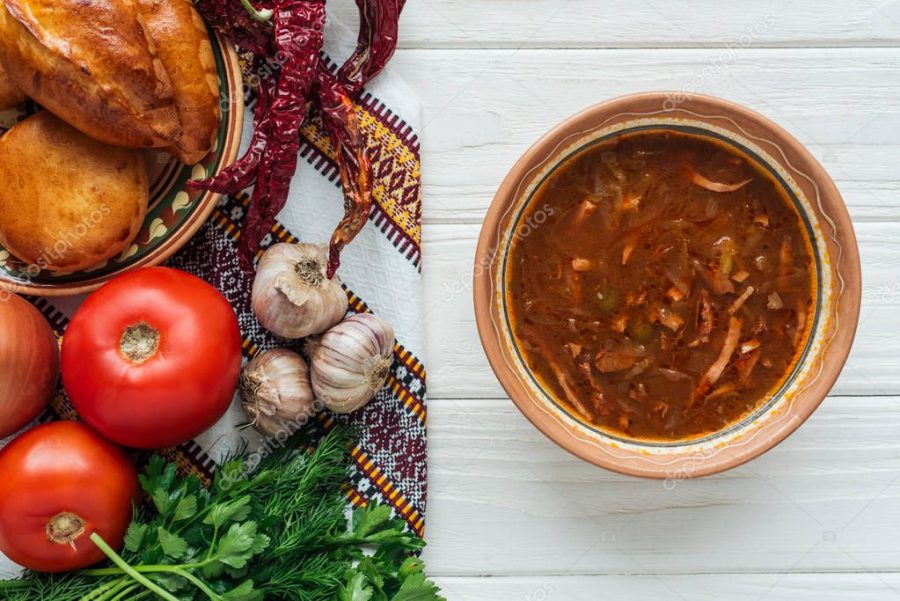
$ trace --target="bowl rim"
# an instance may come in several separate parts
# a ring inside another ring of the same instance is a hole
[[[720,452],[705,458],[678,477],[690,478],[708,475],[736,467],[768,451],[790,435],[815,411],[827,395],[842,370],[850,351],[858,323],[861,298],[861,271],[858,247],[849,214],[838,190],[825,169],[797,139],[776,123],[755,111],[730,101],[708,95],[658,91],[623,95],[591,106],[573,115],[540,137],[514,164],[499,187],[485,217],[476,250],[473,289],[476,321],[481,342],[493,371],[510,398],[533,425],[555,443],[583,460],[618,473],[649,478],[673,478],[670,464],[655,464],[638,452],[620,448],[614,457],[598,443],[574,436],[574,429],[549,416],[504,358],[504,340],[495,329],[494,316],[496,293],[494,287],[495,269],[506,243],[499,243],[499,231],[508,209],[517,202],[521,184],[536,166],[553,162],[566,148],[566,141],[601,127],[605,120],[630,113],[629,108],[653,103],[668,111],[675,96],[679,99],[676,107],[684,104],[710,107],[733,122],[747,123],[765,132],[791,153],[791,161],[801,161],[804,171],[818,189],[819,201],[835,224],[833,236],[840,249],[838,270],[843,287],[834,312],[840,316],[828,346],[822,351],[820,372],[798,401],[791,403],[788,416],[763,436],[752,437],[736,452]],[[641,117],[639,112],[625,122]],[[704,122],[703,115],[697,115],[697,121]],[[637,440],[632,446],[641,448]]]
[[[187,220],[175,233],[145,257],[116,271],[82,283],[63,283],[56,285],[32,285],[13,282],[0,277],[0,289],[12,293],[50,298],[74,296],[94,291],[113,278],[139,268],[160,265],[166,261],[192,239],[213,213],[223,194],[205,190],[196,201],[198,206]],[[215,171],[209,177],[217,175],[236,161],[240,150],[245,119],[245,103],[242,72],[238,53],[232,42],[214,30],[210,29],[220,49],[227,77],[222,86],[228,86],[231,94],[232,108],[227,112],[233,116],[228,121],[220,160]]]

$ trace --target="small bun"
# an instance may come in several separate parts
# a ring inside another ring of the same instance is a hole
[[[11,253],[29,265],[56,272],[70,272],[92,267],[121,253],[137,236],[147,211],[149,188],[147,168],[142,152],[109,146],[90,138],[47,112],[41,112],[16,125],[0,139],[0,243]]]

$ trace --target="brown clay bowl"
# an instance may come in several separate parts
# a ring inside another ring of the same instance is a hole
[[[513,402],[540,431],[566,450],[587,461],[623,474],[674,480],[711,474],[735,467],[769,450],[797,429],[823,401],[837,378],[850,351],[858,320],[861,295],[861,278],[858,249],[852,224],[838,189],[823,168],[795,138],[770,120],[746,108],[721,99],[697,95],[646,93],[613,99],[583,111],[551,130],[524,154],[503,181],[488,212],[477,247],[474,282],[474,302],[479,333],[492,368]],[[674,129],[712,137],[754,158],[784,186],[801,214],[814,249],[817,286],[815,320],[802,356],[783,383],[754,413],[718,432],[700,438],[671,442],[631,440],[583,421],[555,399],[527,368],[511,330],[505,294],[506,262],[511,242],[521,226],[519,221],[535,192],[558,165],[588,146],[636,128]]]

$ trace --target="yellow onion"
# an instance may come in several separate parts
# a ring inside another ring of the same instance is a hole
[[[7,292],[0,292],[0,393],[0,439],[19,430],[38,416],[47,405],[55,390],[59,374],[59,349],[57,340],[46,320],[34,306],[18,296]]]

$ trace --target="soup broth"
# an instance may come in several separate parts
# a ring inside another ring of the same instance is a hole
[[[625,437],[668,441],[693,438],[724,429],[763,405],[790,373],[808,336],[814,314],[815,281],[812,249],[800,216],[782,187],[752,159],[725,145],[704,137],[665,130],[650,130],[616,137],[581,152],[550,175],[533,197],[514,239],[507,271],[507,299],[514,334],[527,365],[554,397],[587,422]]]

